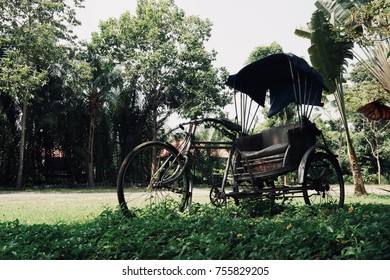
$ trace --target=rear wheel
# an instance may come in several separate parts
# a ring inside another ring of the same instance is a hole
[[[130,152],[123,162],[118,175],[117,184],[117,193],[119,204],[123,213],[127,216],[132,216],[133,212],[128,209],[134,208],[143,208],[158,205],[162,203],[173,203],[181,212],[191,203],[191,186],[190,177],[185,167],[185,160],[178,150],[171,145],[155,141],[142,143]]]
[[[337,205],[343,208],[345,195],[344,184],[340,167],[336,158],[330,154],[322,152],[317,152],[309,156],[305,167],[303,184],[302,184],[305,203],[309,205],[330,204]]]

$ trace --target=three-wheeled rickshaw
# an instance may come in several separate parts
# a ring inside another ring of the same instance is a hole
[[[181,137],[170,143],[151,141],[141,144],[132,150],[124,160],[119,172],[117,182],[117,193],[120,206],[125,215],[132,215],[131,209],[171,201],[176,204],[179,210],[183,210],[190,206],[193,194],[198,189],[193,187],[192,167],[196,162],[193,155],[195,150],[204,149],[225,151],[224,172],[218,185],[210,185],[209,190],[209,199],[214,206],[224,206],[229,199],[238,204],[244,199],[268,197],[276,198],[303,197],[306,204],[331,204],[343,206],[345,193],[342,173],[336,156],[331,151],[326,142],[323,134],[310,119],[314,107],[322,105],[322,93],[326,88],[320,75],[303,59],[292,54],[280,53],[271,55],[247,65],[236,74],[230,76],[225,84],[234,90],[236,118],[232,120],[212,118],[196,119],[180,124],[178,128],[182,131]],[[258,107],[266,104],[269,99],[268,117],[272,117],[291,104],[295,104],[296,110],[294,120],[286,124],[265,129],[257,133],[251,133]],[[213,127],[223,134],[226,141],[206,141],[197,139],[197,127],[206,124]],[[282,180],[286,175],[291,180]]]

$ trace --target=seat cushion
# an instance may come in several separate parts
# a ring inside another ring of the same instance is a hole
[[[241,153],[249,159],[260,158],[264,157],[271,156],[284,153],[286,151],[289,144],[287,143],[282,143],[278,144],[272,145],[258,151],[244,151]]]
[[[275,127],[270,128],[265,130],[262,132],[263,142],[262,144],[264,148],[278,144],[281,144],[288,143],[288,132],[289,130],[294,128],[295,127],[294,123],[293,125],[286,125]]]

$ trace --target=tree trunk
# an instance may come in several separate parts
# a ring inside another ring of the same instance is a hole
[[[335,94],[336,100],[338,105],[346,135],[347,147],[354,185],[355,185],[355,195],[367,195],[367,191],[366,191],[362,177],[361,171],[360,167],[353,144],[352,137],[351,139],[346,113],[342,77],[342,73],[336,81],[337,90]]]
[[[157,109],[156,109],[152,111],[152,139],[153,141],[157,141],[158,135],[158,123],[157,125],[158,114]],[[152,162],[151,173],[154,174],[156,173],[157,169],[157,152],[154,148],[154,150],[152,150]]]
[[[375,122],[371,122],[370,128],[374,136],[373,144],[366,139],[369,143],[370,146],[372,150],[372,153],[375,159],[376,159],[377,167],[378,184],[381,185],[381,169],[380,156],[379,147],[380,145],[378,141],[378,130],[376,125]]]
[[[90,99],[90,122],[89,126],[88,143],[88,159],[87,166],[88,186],[92,187],[95,185],[94,178],[94,141],[95,129],[97,114],[97,98],[93,97],[91,98]]]
[[[88,145],[88,160],[87,164],[88,170],[88,186],[94,186],[94,157],[93,153],[94,149],[94,135],[95,125],[94,121],[91,116],[90,124],[89,126]]]
[[[377,172],[378,178],[378,184],[381,185],[381,166],[379,153],[378,152],[376,158],[377,164],[377,168],[378,172],[377,170],[378,174]]]
[[[26,126],[27,112],[27,108],[28,104],[25,100],[22,105],[22,111],[21,128],[21,132],[19,150],[19,163],[17,175],[16,187],[17,189],[21,189],[23,185],[23,176],[24,162],[25,142]]]
[[[153,109],[155,110],[152,110],[152,140],[155,141],[157,140],[158,136],[158,113],[157,109]]]
[[[377,166],[377,170],[378,184],[381,185],[381,165],[380,160],[379,145],[377,135],[378,135],[378,131],[374,121],[369,121],[368,123],[368,127],[369,127],[371,132],[374,137],[373,141],[370,141],[368,137],[365,135],[363,135],[364,138],[370,147],[372,156],[375,158]]]
[[[351,166],[352,173],[353,179],[355,186],[355,195],[366,195],[368,194],[365,188],[364,183],[362,177],[360,166],[357,158],[355,150],[353,146],[352,139],[350,139],[348,132],[347,134],[347,141],[349,158]]]

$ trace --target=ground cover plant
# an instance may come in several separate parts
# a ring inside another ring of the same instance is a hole
[[[24,224],[17,220],[0,222],[0,259],[390,259],[390,195],[370,195],[370,201],[380,201],[380,203],[350,203],[343,208],[326,208],[316,209],[302,205],[290,204],[259,208],[230,206],[218,209],[207,204],[195,204],[189,212],[179,213],[169,204],[153,209],[139,210],[135,219],[125,219],[117,209],[107,208],[97,217],[83,222],[44,224]]]

